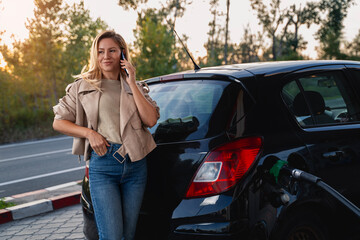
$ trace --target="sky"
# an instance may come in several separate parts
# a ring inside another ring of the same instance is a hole
[[[187,44],[190,52],[196,57],[207,55],[203,44],[207,41],[209,28],[208,24],[212,18],[210,12],[209,0],[193,0],[191,5],[186,6],[186,11],[183,17],[177,19],[176,30],[179,35],[186,34],[188,38]],[[84,0],[85,8],[90,10],[90,14],[94,19],[99,17],[107,23],[110,27],[123,36],[128,43],[135,41],[133,30],[136,26],[137,10],[132,10],[126,11],[117,5],[118,0]],[[0,31],[6,30],[2,41],[9,45],[12,41],[11,34],[16,40],[21,40],[28,37],[28,32],[24,25],[27,19],[33,17],[33,13],[34,5],[32,0],[0,0],[3,4],[0,4]],[[251,9],[250,0],[230,0],[230,19],[229,24],[230,38],[230,42],[239,43],[245,28],[248,24],[254,34],[258,31],[262,32],[262,29],[258,22],[255,11]],[[347,18],[344,21],[344,37],[347,41],[351,41],[359,31],[360,27],[358,23],[360,19],[360,0],[355,0],[355,6],[350,7]],[[318,43],[314,38],[314,34],[317,29],[316,25],[309,29],[302,25],[300,32],[308,43],[307,49],[304,53],[312,58],[317,58],[315,47]],[[307,0],[283,0],[281,6],[284,8],[294,3],[298,5],[307,2]],[[146,7],[160,7],[159,1],[164,2],[167,0],[149,0]],[[219,10],[225,14],[226,10],[226,0],[220,0]],[[81,2],[80,0],[63,0],[69,4]],[[225,21],[225,16],[221,18]],[[264,0],[265,3],[270,0]],[[0,67],[2,63],[0,58]]]

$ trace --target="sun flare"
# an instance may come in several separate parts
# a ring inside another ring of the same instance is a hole
[[[28,37],[28,31],[25,25],[26,19],[34,17],[33,16],[34,2],[31,0],[2,0],[0,3],[0,32],[4,31],[0,38],[4,44],[10,46],[13,41],[13,38],[17,40],[22,40]]]

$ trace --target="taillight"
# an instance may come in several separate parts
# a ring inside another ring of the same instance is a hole
[[[218,194],[228,190],[232,187],[243,177],[255,160],[262,146],[262,139],[259,137],[249,137],[236,140],[237,141],[230,142],[216,148],[210,152],[200,166],[194,177],[186,194],[186,198],[204,197],[206,196]]]

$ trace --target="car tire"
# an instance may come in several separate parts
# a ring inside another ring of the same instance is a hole
[[[275,240],[328,240],[329,236],[327,228],[324,222],[318,214],[305,211],[300,211],[296,213],[293,212],[288,215],[282,222],[279,227],[273,235],[271,239]]]

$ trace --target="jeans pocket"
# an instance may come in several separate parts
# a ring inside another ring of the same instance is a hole
[[[104,157],[108,154],[111,147],[111,146],[105,148],[107,148],[107,149],[104,155],[101,155],[101,156],[97,154],[93,149],[91,152],[91,156],[90,157],[94,155],[96,157],[100,158]]]

